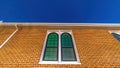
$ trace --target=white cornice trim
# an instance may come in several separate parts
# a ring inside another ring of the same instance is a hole
[[[15,24],[27,26],[40,26],[38,25],[45,26],[97,26],[110,27],[120,27],[120,24],[116,23],[55,23],[41,22],[2,22],[2,25],[15,25]]]

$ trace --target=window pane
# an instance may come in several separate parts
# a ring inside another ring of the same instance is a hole
[[[47,42],[46,46],[47,44],[47,47],[58,47],[58,35],[55,33],[51,33],[48,37]]]
[[[51,61],[57,60],[57,48],[46,48],[45,55],[44,56],[44,60],[49,60],[47,61],[53,60]]]
[[[46,51],[50,52],[54,52],[57,51],[57,48],[46,48]]]
[[[57,61],[58,59],[58,38],[59,40],[58,35],[57,33],[50,33],[48,36],[46,44],[46,46],[44,54],[43,60],[48,61]]]
[[[72,47],[73,45],[72,39],[70,35],[67,33],[63,33],[62,36],[62,41],[61,39],[62,43],[61,42],[62,46],[63,47]]]
[[[45,56],[44,60],[49,61],[56,61],[57,59],[58,58],[54,57]]]
[[[62,59],[62,61],[76,61],[76,56],[74,50],[73,41],[72,40],[72,36],[68,33],[63,33],[61,37],[61,49],[62,49],[61,53],[62,57],[61,55]]]
[[[76,60],[76,56],[75,56],[73,48],[62,48],[62,60],[65,61],[75,61]]]

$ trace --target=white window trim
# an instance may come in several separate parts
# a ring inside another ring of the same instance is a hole
[[[120,30],[111,30],[107,31],[111,34],[111,33],[115,33],[120,35]]]
[[[41,55],[40,59],[39,64],[81,64],[80,61],[79,56],[77,50],[77,49],[74,38],[72,31],[73,30],[48,30],[45,38],[44,44]],[[58,61],[43,61],[44,53],[46,45],[47,38],[50,33],[53,33],[51,32],[56,32],[59,36],[59,44],[58,47],[59,47],[58,51],[59,49],[58,54]],[[77,61],[61,61],[61,34],[65,32],[69,33],[72,37],[73,43],[73,45],[74,49]]]

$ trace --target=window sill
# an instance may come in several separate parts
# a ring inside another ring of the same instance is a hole
[[[75,64],[80,65],[82,63],[78,62],[68,62],[70,61],[66,62],[59,62],[47,61],[43,62],[45,61],[41,62],[38,63],[40,64]]]

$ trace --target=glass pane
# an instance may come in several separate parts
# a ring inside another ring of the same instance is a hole
[[[48,44],[47,42],[47,47],[57,47],[58,45],[58,43],[54,42],[49,42]]]
[[[46,48],[46,51],[51,52],[56,52],[57,50],[57,48]]]
[[[44,60],[49,61],[56,61],[58,59],[56,57],[52,57],[46,56],[44,59]]]
[[[55,33],[50,33],[52,34],[49,34],[48,38],[53,39],[58,37],[59,36]]]
[[[46,47],[44,54],[43,60],[48,61],[57,61],[58,59],[58,40],[59,38],[57,33],[50,33],[48,36],[47,40]]]
[[[117,33],[112,33],[113,36],[119,41],[120,41],[120,35],[116,34]]]
[[[54,33],[50,33],[52,34],[49,34],[47,41],[47,45],[46,43],[47,47],[58,47],[58,34]]]
[[[57,56],[58,58],[57,53],[57,48],[46,48],[44,58],[43,60],[49,61],[53,61],[57,60]]]
[[[62,36],[62,41],[61,39],[62,44],[61,42],[62,47],[72,47],[73,45],[72,39],[71,35],[67,33],[63,33]]]
[[[62,60],[65,61],[75,61],[76,59],[76,58],[73,48],[62,48]]]

